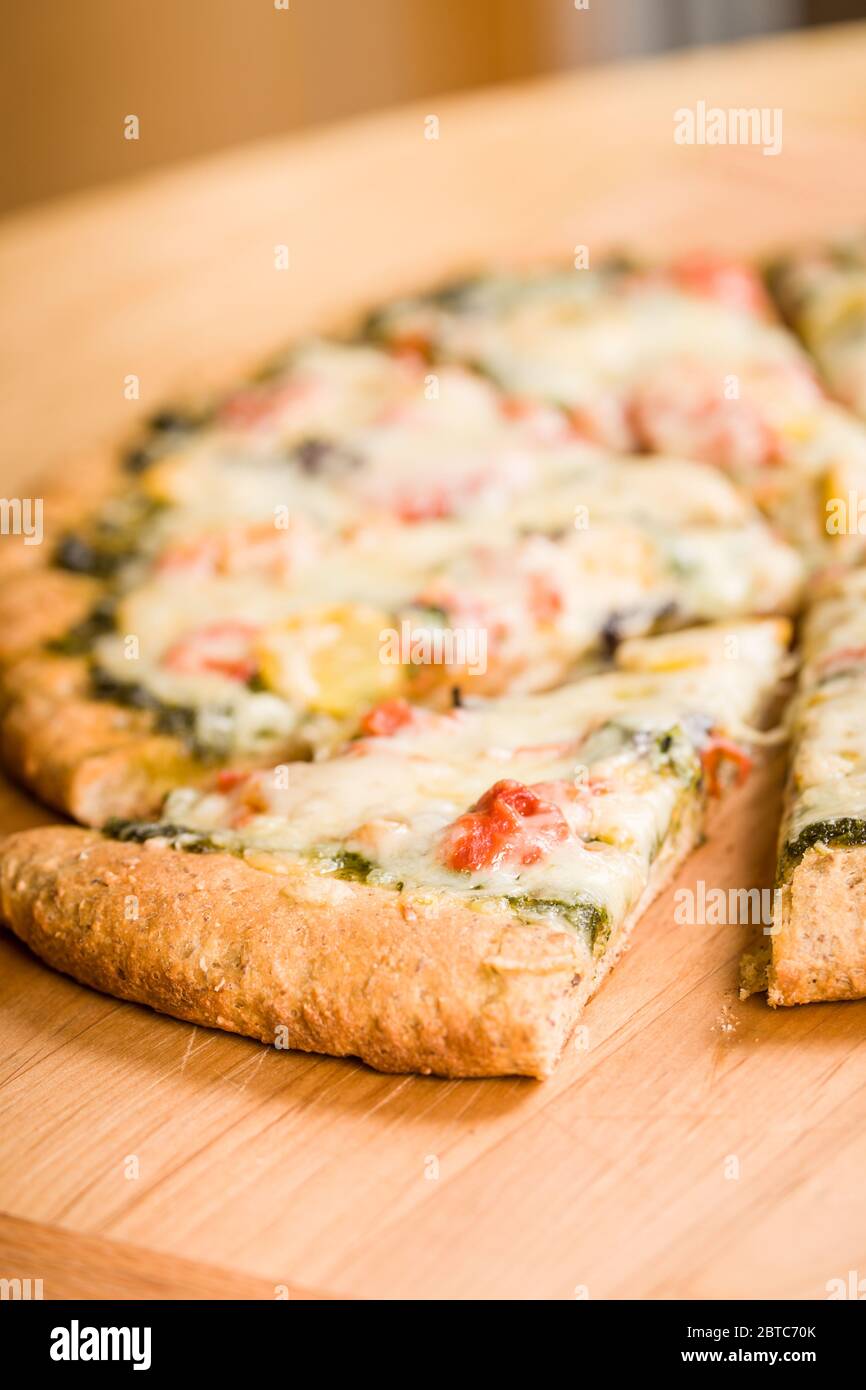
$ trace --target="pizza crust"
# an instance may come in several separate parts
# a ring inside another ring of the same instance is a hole
[[[592,962],[580,935],[545,921],[525,923],[504,910],[479,911],[452,895],[401,894],[376,886],[336,880],[307,870],[285,876],[263,871],[230,854],[199,855],[173,850],[163,842],[121,843],[78,828],[53,827],[14,834],[3,843],[0,894],[3,916],[17,936],[48,964],[93,987],[194,1023],[248,1035],[273,1045],[359,1058],[379,1070],[459,1077],[519,1074],[542,1078],[552,1073],[584,1004],[624,949],[634,924],[698,839],[700,802],[689,797],[675,834],[655,863],[648,889],[599,963]]]
[[[0,589],[0,666],[7,666],[51,640],[62,636],[72,627],[86,617],[102,591],[102,585],[91,577],[48,568],[27,569],[2,578]]]
[[[862,847],[810,848],[781,890],[768,979],[768,1002],[774,1006],[866,997],[866,848]]]
[[[52,551],[64,532],[85,521],[94,510],[129,479],[114,449],[102,449],[65,462],[62,470],[54,469],[48,475],[34,479],[28,486],[28,494],[42,503],[42,538],[40,544],[25,544],[23,538],[11,535],[0,538],[0,580],[5,584],[12,575],[31,574],[50,565]]]

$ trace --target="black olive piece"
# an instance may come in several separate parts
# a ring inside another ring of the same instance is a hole
[[[55,563],[60,567],[74,572],[92,574],[99,568],[99,561],[93,546],[84,538],[71,532],[59,541],[55,555]]]
[[[152,461],[150,453],[145,448],[137,447],[126,452],[123,459],[124,469],[133,474],[143,473],[150,465]]]
[[[342,448],[327,440],[311,438],[301,442],[291,453],[291,458],[308,475],[343,473],[358,466],[362,459],[353,452]]]
[[[190,413],[174,409],[162,409],[149,416],[147,423],[149,428],[155,432],[180,431],[195,428],[196,420]]]

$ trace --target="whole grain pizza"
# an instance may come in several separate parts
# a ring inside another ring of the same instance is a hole
[[[827,499],[866,480],[866,427],[850,409],[856,396],[797,319],[779,274],[769,279],[790,331],[755,270],[702,256],[655,268],[617,259],[596,270],[488,274],[376,310],[356,336],[302,342],[226,394],[160,410],[117,460],[101,460],[45,495],[45,545],[0,552],[0,750],[7,771],[77,823],[11,835],[2,848],[3,918],[48,963],[86,984],[188,1020],[250,1035],[272,1045],[355,1056],[380,1069],[449,1075],[550,1074],[587,1002],[625,948],[640,917],[700,838],[706,800],[747,775],[790,668],[791,621],[810,594],[801,681],[788,718],[794,749],[775,927],[745,972],[777,1004],[866,993],[859,898],[830,944],[816,922],[859,861],[856,758],[863,596],[857,535],[826,527]]]

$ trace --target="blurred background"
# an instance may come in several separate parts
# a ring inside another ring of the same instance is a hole
[[[865,17],[866,0],[0,0],[3,41],[0,57],[0,117],[6,150],[0,168],[0,212],[128,175],[249,141],[417,99],[620,58]],[[132,113],[140,118],[141,140],[123,139],[123,119]]]

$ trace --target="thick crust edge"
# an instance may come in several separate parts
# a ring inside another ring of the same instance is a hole
[[[701,806],[688,804],[677,832],[658,861],[646,893],[600,963],[593,965],[579,936],[546,922],[522,923],[506,911],[477,911],[462,901],[330,879],[306,870],[285,876],[263,871],[232,855],[181,853],[156,840],[140,845],[107,840],[91,831],[60,826],[21,832],[3,841],[0,892],[3,916],[17,936],[48,964],[97,989],[195,1023],[245,1034],[279,1047],[357,1057],[381,1071],[431,1073],[443,1076],[551,1075],[586,1000],[624,949],[635,922],[695,843]]]
[[[157,815],[167,791],[180,784],[195,785],[207,780],[214,773],[191,755],[179,738],[154,732],[151,715],[113,702],[87,699],[87,663],[82,659],[39,655],[23,659],[7,672],[3,693],[5,706],[0,714],[0,752],[5,770],[48,804],[89,826],[102,826],[110,816],[137,819]]]
[[[866,847],[834,847],[809,850],[780,891],[768,980],[768,1002],[775,1006],[866,997]]]

